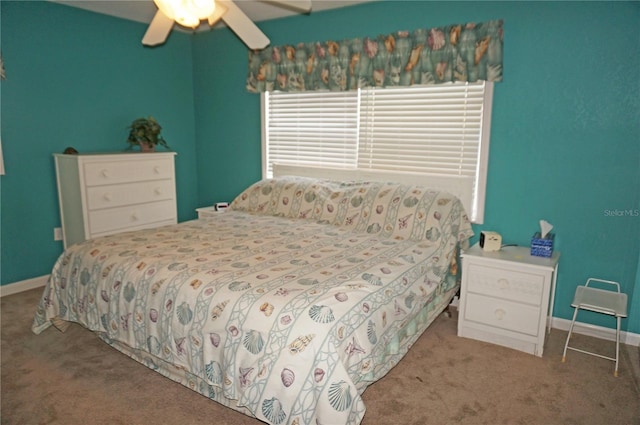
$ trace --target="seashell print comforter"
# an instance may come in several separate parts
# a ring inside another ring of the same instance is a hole
[[[342,185],[325,182],[287,179],[257,183],[238,197],[230,210],[210,218],[190,221],[171,226],[107,236],[69,247],[56,262],[31,326],[36,335],[51,326],[73,321],[95,332],[108,343],[147,366],[220,403],[271,424],[359,424],[366,411],[360,396],[367,386],[384,376],[403,356],[416,339],[448,303],[458,287],[456,248],[473,234],[460,202],[450,195],[407,186],[372,183]],[[288,217],[291,203],[299,205],[313,204],[307,218]],[[255,201],[266,196],[273,208],[268,212]],[[286,213],[277,206],[287,197]],[[347,220],[360,207],[361,216]],[[385,218],[368,219],[385,212]]]

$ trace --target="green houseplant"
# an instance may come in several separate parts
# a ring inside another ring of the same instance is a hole
[[[159,124],[153,117],[149,116],[150,117],[135,119],[128,128],[130,129],[129,135],[127,141],[132,146],[139,145],[142,152],[150,152],[154,151],[157,145],[169,148],[161,133],[162,128]]]

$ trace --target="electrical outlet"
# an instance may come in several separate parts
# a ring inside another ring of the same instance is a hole
[[[54,241],[59,241],[63,240],[62,228],[61,227],[57,227],[55,228],[54,229]]]

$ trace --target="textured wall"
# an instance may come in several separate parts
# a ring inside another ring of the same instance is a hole
[[[554,316],[569,319],[574,288],[591,276],[620,280],[634,308],[622,327],[640,333],[639,297],[640,217],[615,212],[640,208],[640,82],[636,76],[640,65],[640,5],[636,2],[383,2],[259,23],[275,45],[308,41],[373,36],[395,31],[501,18],[505,20],[504,81],[495,87],[485,224],[474,228],[500,231],[505,242],[527,245],[541,217],[556,225],[556,249],[562,252]],[[9,80],[2,82],[2,136],[7,176],[1,177],[2,284],[47,274],[63,246],[52,240],[52,229],[59,224],[52,155],[70,144],[82,151],[110,151],[124,148],[125,127],[133,117],[152,113],[165,125],[167,140],[177,152],[179,217],[183,220],[194,217],[193,208],[232,198],[245,187],[260,178],[260,97],[244,91],[248,50],[228,28],[192,36],[174,32],[164,47],[146,50],[139,43],[145,25],[90,13],[46,2],[1,2],[2,47]],[[612,327],[611,321],[589,314],[581,320]]]
[[[191,36],[176,32],[162,49],[143,48],[140,41],[144,31],[144,25],[47,2],[25,2],[3,1],[0,5],[2,53],[8,78],[0,84],[2,100],[1,131],[6,174],[1,177],[1,277],[4,284],[48,274],[55,260],[62,251],[62,242],[53,241],[53,228],[60,225],[53,155],[71,145],[81,152],[120,151],[126,149],[127,125],[138,116],[154,115],[164,127],[163,134],[173,150],[177,151],[176,164],[180,219],[193,218],[196,204],[195,144],[191,49]]]
[[[500,231],[505,242],[527,245],[541,218],[555,224],[557,250],[562,251],[554,316],[571,318],[570,302],[576,286],[591,276],[620,280],[626,292],[634,296],[640,245],[640,217],[629,215],[616,216],[615,211],[638,209],[640,192],[640,81],[636,78],[640,63],[639,3],[571,2],[378,2],[345,9],[265,22],[260,25],[269,36],[273,45],[368,36],[455,23],[504,18],[504,81],[495,85],[485,224],[474,228]],[[196,93],[199,197],[201,205],[227,199],[260,176],[260,135],[259,96],[246,93],[244,86],[248,52],[227,28],[194,39],[194,69]],[[640,333],[640,312],[635,310],[623,326]],[[614,325],[609,319],[586,314],[582,320],[605,326]],[[204,167],[214,158],[217,169]]]

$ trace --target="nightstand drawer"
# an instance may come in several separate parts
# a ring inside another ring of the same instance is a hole
[[[110,232],[121,229],[144,226],[150,223],[172,220],[175,224],[176,220],[176,214],[175,203],[172,199],[158,202],[100,210],[89,212],[89,221],[91,234]]]
[[[503,268],[497,268],[475,264],[470,264],[469,267],[468,285],[467,289],[469,292],[478,293],[503,299],[539,306],[545,290],[544,280],[544,276],[539,274],[516,271]]]
[[[174,175],[173,163],[173,159],[142,159],[143,153],[140,157],[111,162],[107,161],[87,162],[84,167],[84,174],[87,186],[92,186],[144,181],[162,179],[172,179]]]
[[[155,201],[173,199],[175,192],[174,185],[172,180],[159,180],[139,183],[131,183],[108,186],[97,186],[87,188],[87,202],[89,210],[94,210],[107,208],[111,208],[128,205],[145,203]]]
[[[465,302],[466,306],[464,314],[464,320],[485,324],[494,328],[498,328],[530,335],[535,337],[539,335],[540,308],[505,300],[501,300],[477,294],[467,293]]]

